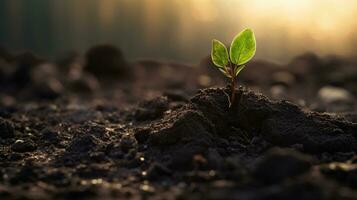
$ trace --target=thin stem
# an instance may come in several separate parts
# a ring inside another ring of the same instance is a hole
[[[231,94],[231,106],[232,106],[235,100],[235,86],[236,88],[235,83],[235,77],[232,77],[231,82],[231,91],[232,89]]]
[[[232,65],[230,62],[231,81],[231,91],[230,104],[229,108],[230,107],[234,104],[235,98],[235,91],[236,83],[235,83],[236,81],[235,80],[236,78],[234,70],[235,66],[236,65]]]

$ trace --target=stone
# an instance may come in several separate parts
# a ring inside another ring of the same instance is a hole
[[[22,153],[29,152],[36,150],[36,145],[33,141],[28,139],[29,140],[16,140],[14,144],[12,145],[11,149],[16,152]]]
[[[346,89],[338,87],[328,86],[326,86],[321,88],[318,92],[318,97],[317,110],[321,111],[334,112],[342,112],[351,111],[353,108],[355,100],[354,96],[348,91]]]
[[[352,96],[348,91],[342,88],[330,86],[325,86],[318,91],[318,98],[325,103],[330,104],[328,103],[341,102],[351,102],[353,97]]]

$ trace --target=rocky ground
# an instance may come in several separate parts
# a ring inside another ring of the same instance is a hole
[[[208,58],[202,60],[199,65],[189,65],[151,60],[128,62],[119,50],[111,46],[103,45],[92,48],[84,55],[70,54],[54,62],[40,58],[30,53],[14,55],[0,49],[0,199],[241,199],[245,200],[268,199],[357,199],[357,102],[357,61],[335,57],[321,58],[313,54],[306,54],[298,57],[286,65],[280,65],[263,61],[252,62],[241,75],[239,83],[244,86],[236,90],[237,101],[232,108],[228,107],[224,77],[213,67]]]

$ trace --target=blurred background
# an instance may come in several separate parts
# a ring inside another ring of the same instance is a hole
[[[258,47],[256,58],[282,63],[289,61],[292,57],[307,51],[315,52],[319,55],[325,55],[334,54],[349,57],[356,55],[357,33],[357,0],[272,0],[268,1],[264,0],[156,0],[62,0],[58,1],[44,0],[0,0],[0,45],[12,52],[19,52],[25,50],[30,50],[40,55],[52,58],[69,51],[85,52],[89,47],[99,43],[108,43],[120,47],[127,58],[132,59],[149,57],[189,63],[198,63],[200,59],[209,53],[212,38],[216,38],[229,44],[234,35],[245,27],[250,27],[255,30],[257,39]]]

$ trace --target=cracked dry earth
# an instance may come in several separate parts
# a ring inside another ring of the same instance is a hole
[[[262,95],[244,88],[237,89],[237,102],[230,110],[223,88],[213,88],[200,91],[188,101],[164,96],[142,103],[128,110],[121,110],[115,107],[87,105],[69,106],[64,103],[31,103],[0,109],[0,199],[240,199],[244,200],[267,199],[309,199],[313,200],[326,199],[357,199],[357,124],[341,117],[304,110],[296,105],[286,101],[273,101]]]

